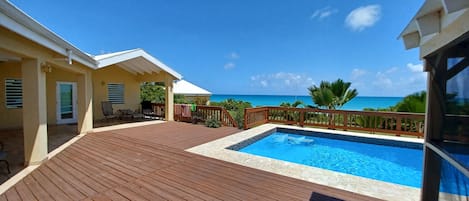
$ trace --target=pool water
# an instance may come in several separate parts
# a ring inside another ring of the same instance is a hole
[[[311,136],[293,134],[287,133],[275,132],[239,150],[241,152],[262,156],[315,167],[354,175],[408,186],[420,188],[422,180],[422,167],[423,153],[421,149],[373,144]]]

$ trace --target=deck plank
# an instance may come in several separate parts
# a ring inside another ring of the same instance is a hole
[[[83,194],[78,190],[74,187],[65,181],[59,176],[49,169],[49,167],[45,166],[41,166],[39,169],[39,171],[45,175],[57,186],[64,192],[66,192],[69,197],[73,200],[80,200],[85,198],[84,194]],[[30,199],[26,199],[24,200],[28,200]]]
[[[136,193],[129,188],[127,187],[118,187],[113,190],[129,200],[136,201],[146,201],[150,199],[145,199],[144,197],[137,193]]]
[[[24,200],[37,200],[34,196],[32,192],[30,190],[24,183],[24,181],[19,181],[15,187],[16,187],[17,192],[23,201]]]
[[[63,191],[54,184],[46,177],[39,171],[36,171],[31,174],[35,180],[43,189],[47,189],[47,193],[55,200],[66,201],[71,200]]]
[[[63,169],[59,165],[55,164],[54,160],[47,161],[44,165],[48,166],[49,169],[54,172],[58,175],[65,181],[70,184],[77,190],[83,194],[87,197],[91,196],[96,194],[97,192],[85,184],[78,178],[74,177],[74,175],[68,172]]]
[[[12,201],[18,201],[22,200],[18,193],[17,194],[16,187],[13,187],[9,189],[5,192],[5,195],[7,199],[7,200]]]
[[[184,149],[232,134],[239,130],[230,128],[213,129],[185,123],[171,122],[162,124],[88,134],[42,165],[31,174],[0,196],[6,200],[118,200],[309,200],[312,192],[316,192],[346,200],[363,200],[372,201],[376,199],[353,193],[303,181],[198,155],[184,151]]]
[[[95,158],[89,157],[86,154],[76,150],[67,149],[69,150],[64,150],[64,154],[68,154],[72,155],[78,159],[76,160],[80,160],[82,161],[97,168],[99,173],[100,172],[104,172],[112,175],[119,178],[119,179],[124,181],[125,182],[131,181],[137,177],[135,177],[131,176],[113,168],[107,165],[102,164],[102,162]]]
[[[154,192],[140,185],[138,185],[134,182],[135,183],[131,183],[127,184],[127,187],[134,192],[138,194],[146,199],[151,200],[167,200],[162,197]]]
[[[55,191],[55,189],[51,188],[52,189],[47,189],[47,191],[41,187],[39,183],[34,179],[32,175],[27,175],[23,180],[25,184],[29,187],[31,191],[38,200],[55,200],[50,196],[49,192],[51,192],[51,193]]]

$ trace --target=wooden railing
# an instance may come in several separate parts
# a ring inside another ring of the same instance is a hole
[[[201,117],[205,122],[206,119],[213,118],[217,119],[223,124],[221,125],[232,127],[238,127],[237,123],[232,117],[226,109],[222,107],[212,106],[205,106],[197,105],[196,111]]]
[[[232,127],[238,127],[237,123],[226,109],[222,107],[197,105],[195,112],[192,111],[188,114],[183,114],[181,110],[183,106],[186,107],[192,107],[188,104],[174,104],[174,121],[181,121],[192,122],[193,118],[198,118],[196,119],[200,121],[204,121],[210,118],[214,118],[220,121],[222,125]],[[164,108],[164,104],[153,104],[154,113],[156,114],[156,108]],[[158,113],[164,113],[164,111]]]
[[[270,122],[302,126],[312,126],[323,127],[331,129],[356,130],[365,131],[373,133],[377,132],[394,134],[398,136],[401,135],[410,135],[418,137],[423,137],[423,133],[425,114],[408,113],[386,112],[358,111],[329,110],[306,108],[269,107],[260,107],[258,108],[249,108],[245,109],[244,128],[247,129],[262,124]]]

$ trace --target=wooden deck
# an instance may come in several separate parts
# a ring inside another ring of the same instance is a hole
[[[164,123],[154,125],[97,133],[91,133],[82,138],[42,165],[0,196],[0,200],[142,200],[310,200],[311,194],[315,192],[333,196],[345,200],[377,200],[368,197],[258,170],[209,158],[186,152],[182,149],[233,133],[237,130],[232,128],[210,129],[200,126],[183,123]]]

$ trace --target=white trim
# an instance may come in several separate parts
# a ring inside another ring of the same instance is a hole
[[[404,29],[398,37],[403,39],[407,49],[409,49],[423,45],[427,42],[438,35],[440,32],[453,23],[458,20],[458,18],[466,12],[468,12],[469,4],[468,0],[425,0],[424,4],[423,4],[419,10]],[[415,32],[418,32],[421,38],[422,39],[418,40],[419,44],[418,46],[412,45],[416,42],[414,37],[406,37]]]
[[[134,49],[130,50],[114,53],[103,55],[98,55],[94,57],[98,61],[97,68],[103,68],[114,64],[118,64],[127,61],[138,58],[138,57],[142,57],[149,62],[156,66],[151,69],[142,69],[142,66],[139,67],[146,72],[150,71],[153,72],[159,72],[160,69],[168,73],[177,79],[182,79],[182,76],[178,73],[157,59],[144,51],[145,50],[139,49]],[[128,69],[134,71],[136,69]],[[125,64],[121,66],[125,66]]]
[[[70,56],[70,58],[79,62],[91,68],[92,68],[96,65],[96,61],[90,56],[84,52],[80,50],[59,36],[55,33],[45,27],[31,17],[26,14],[9,2],[4,0],[0,0],[0,26],[3,26],[12,31],[18,34],[54,51],[66,57],[67,57],[67,51],[74,51]]]
[[[56,84],[56,114],[57,124],[59,124],[76,123],[77,121],[77,94],[77,83],[75,82],[66,82],[58,81]],[[61,108],[60,85],[64,85],[62,84],[71,85],[72,87],[72,118],[68,119],[62,119],[61,116]]]

